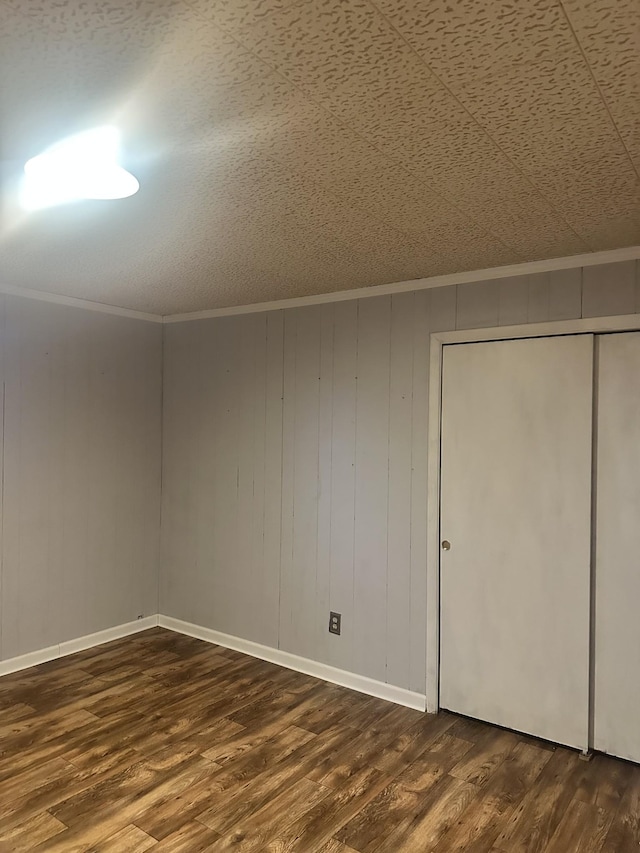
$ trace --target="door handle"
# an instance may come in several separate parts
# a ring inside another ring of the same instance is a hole
[[[442,550],[447,551],[449,551],[451,547],[451,544],[447,539],[443,540],[441,544]]]

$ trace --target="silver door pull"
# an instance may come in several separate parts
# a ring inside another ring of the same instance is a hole
[[[442,543],[442,550],[447,551],[449,551],[451,547],[451,543],[447,540],[443,540]]]

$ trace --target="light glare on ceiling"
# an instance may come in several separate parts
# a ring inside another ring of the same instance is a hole
[[[116,127],[104,126],[80,133],[61,141],[27,162],[24,167],[24,178],[21,196],[22,205],[30,210],[86,199],[116,199],[131,196],[139,189],[139,182],[133,175],[120,166],[118,161],[120,134]]]

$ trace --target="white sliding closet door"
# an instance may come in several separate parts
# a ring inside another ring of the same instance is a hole
[[[595,638],[594,745],[596,749],[625,758],[640,762],[640,332],[600,336],[599,340],[598,395]]]
[[[592,335],[584,335],[445,346],[443,357],[441,539],[450,541],[450,550],[441,550],[441,707],[582,749],[588,739],[593,343]]]

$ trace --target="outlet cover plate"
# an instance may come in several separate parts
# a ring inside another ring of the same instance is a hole
[[[330,612],[329,628],[329,632],[340,636],[341,630],[341,614],[336,612]]]

